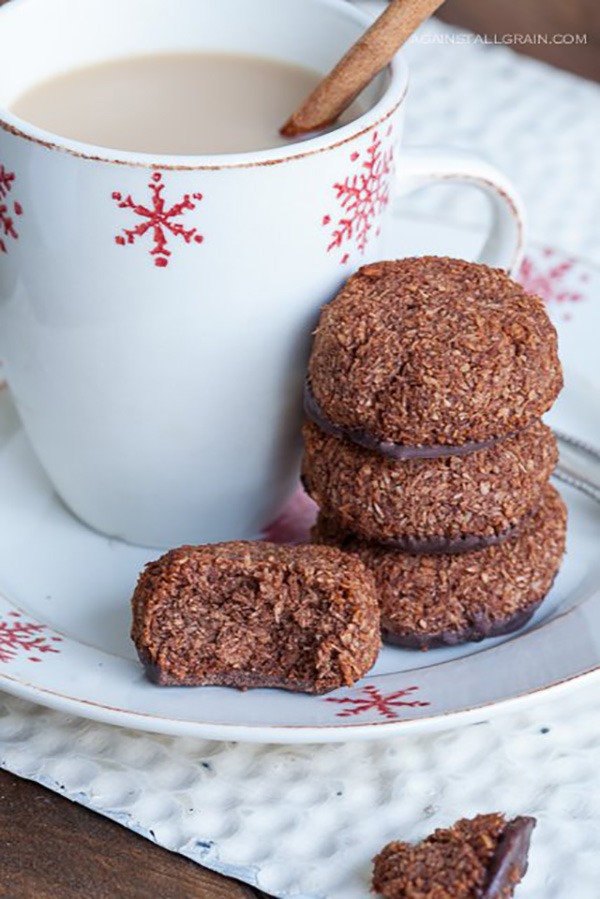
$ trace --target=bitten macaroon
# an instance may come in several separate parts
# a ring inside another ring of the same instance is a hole
[[[359,558],[325,546],[278,546],[270,543],[241,541],[203,546],[186,546],[172,550],[147,566],[140,576],[132,600],[133,617],[132,638],[150,679],[161,685],[220,685],[241,688],[272,687],[317,694],[352,684],[373,666],[380,648],[380,618],[373,577]]]

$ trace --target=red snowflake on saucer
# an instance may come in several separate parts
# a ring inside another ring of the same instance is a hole
[[[361,255],[365,252],[371,233],[380,215],[389,203],[390,195],[390,181],[393,170],[393,147],[384,148],[379,132],[374,130],[371,142],[364,153],[354,151],[350,156],[350,160],[358,170],[341,181],[334,184],[334,191],[340,207],[339,218],[331,234],[330,242],[327,248],[329,252],[353,241]],[[324,227],[332,223],[332,215],[325,215],[321,222]],[[349,254],[345,253],[340,260],[342,264],[348,261]],[[390,137],[391,127],[385,136]],[[377,227],[375,233],[380,233]]]
[[[589,275],[584,271],[577,274],[578,260],[571,258],[555,259],[556,251],[546,246],[541,252],[541,256],[537,260],[529,256],[525,257],[520,268],[517,279],[526,290],[541,297],[546,304],[568,304],[580,302],[585,298],[585,294],[576,288],[577,284],[586,284]],[[568,319],[570,315],[566,314],[562,317]]]
[[[15,178],[15,173],[9,171],[0,163],[0,253],[7,253],[7,249],[5,238],[9,237],[13,239],[18,239],[18,233],[15,229],[13,215],[20,216],[23,210],[20,204],[16,201],[12,203],[12,211],[8,199],[8,194],[12,189]]]
[[[407,701],[405,697],[412,695],[420,688],[413,686],[388,694],[382,694],[375,686],[369,685],[359,689],[355,697],[349,696],[341,698],[329,697],[324,701],[342,704],[347,706],[344,710],[336,713],[336,717],[347,717],[360,715],[366,712],[375,712],[381,717],[389,719],[396,719],[400,717],[396,709],[400,707],[425,707],[430,705],[428,701],[411,700]]]
[[[202,200],[202,193],[185,194],[180,201],[170,206],[166,205],[163,195],[164,186],[162,173],[154,172],[149,185],[151,196],[149,206],[138,203],[129,194],[124,198],[119,191],[112,192],[112,196],[120,209],[130,209],[143,220],[131,228],[124,228],[121,234],[115,237],[116,243],[122,246],[133,243],[151,230],[153,247],[150,251],[156,266],[163,267],[168,265],[171,251],[168,247],[169,235],[182,239],[187,243],[193,242],[202,243],[204,239],[196,227],[186,228],[174,219],[184,215],[186,211],[195,209],[198,202]]]
[[[21,652],[26,653],[28,661],[37,662],[43,661],[35,654],[56,653],[61,651],[53,644],[61,642],[61,637],[53,636],[48,639],[44,632],[48,629],[44,625],[22,620],[20,613],[14,612],[8,612],[9,621],[0,619],[0,663],[6,663],[13,659]]]

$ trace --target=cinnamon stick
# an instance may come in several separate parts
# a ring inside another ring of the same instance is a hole
[[[365,33],[347,52],[334,68],[318,85],[280,130],[282,136],[293,137],[324,128],[334,123],[340,115],[372,80],[391,60],[393,56],[417,28],[441,6],[444,0],[391,0],[388,7]]]

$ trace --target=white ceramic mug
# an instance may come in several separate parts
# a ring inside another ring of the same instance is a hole
[[[367,113],[349,125],[285,148],[217,156],[152,156],[80,144],[22,122],[7,109],[21,92],[48,76],[108,58],[144,53],[200,50],[254,53],[327,70],[368,25],[366,14],[342,0],[13,0],[0,9],[0,349],[12,393],[32,444],[60,496],[75,514],[97,530],[139,544],[162,546],[257,536],[273,517],[296,483],[300,450],[301,389],[311,331],[319,309],[359,265],[377,259],[391,196],[435,181],[462,180],[482,188],[492,200],[494,217],[482,259],[510,269],[519,257],[522,237],[522,207],[512,187],[494,167],[472,156],[452,151],[398,151],[408,77],[402,56],[366,91]]]

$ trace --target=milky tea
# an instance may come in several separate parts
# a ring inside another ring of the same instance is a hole
[[[129,57],[107,61],[71,71],[38,83],[15,100],[10,110],[22,119],[63,137],[102,147],[143,153],[181,155],[233,153],[271,148],[289,143],[279,135],[279,128],[322,77],[314,70],[277,60],[247,55],[193,52]],[[343,122],[353,121],[362,112],[355,103],[345,115]]]

